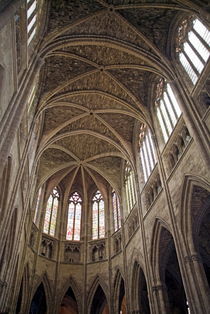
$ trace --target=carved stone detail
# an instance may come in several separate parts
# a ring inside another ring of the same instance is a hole
[[[80,244],[76,244],[68,243],[69,244],[65,244],[64,251],[64,262],[69,263],[79,263],[80,261],[80,255],[81,251]]]

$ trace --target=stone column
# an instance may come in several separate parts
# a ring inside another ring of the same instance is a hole
[[[209,313],[210,305],[210,290],[207,281],[205,277],[205,274],[203,269],[201,257],[196,253],[195,253],[191,255],[187,255],[184,257],[186,272],[189,279],[192,299],[193,300],[189,299],[188,301],[191,309],[192,308],[194,312],[195,313],[201,313],[205,314]]]
[[[152,287],[153,297],[155,300],[155,314],[159,314],[168,313],[167,305],[166,303],[167,297],[167,293],[165,285],[161,283],[158,284],[153,286]]]

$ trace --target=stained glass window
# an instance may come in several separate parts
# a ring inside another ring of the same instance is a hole
[[[42,189],[40,188],[38,192],[38,194],[36,204],[34,218],[33,222],[34,221],[35,224],[37,221],[38,215],[40,204],[41,197],[41,193]]]
[[[66,239],[69,240],[74,240],[78,241],[80,240],[81,224],[81,217],[82,201],[81,197],[78,192],[74,192],[70,197],[69,199],[68,214],[67,228]]]
[[[136,202],[135,187],[134,173],[129,163],[127,163],[125,169],[125,186],[126,198],[128,213],[132,210]]]
[[[119,199],[115,191],[113,191],[112,194],[112,199],[113,213],[114,229],[114,231],[117,231],[120,227],[121,229],[121,221],[120,206]]]
[[[179,60],[189,77],[193,84],[196,84],[200,74],[203,70],[208,59],[210,54],[209,50],[210,40],[210,32],[202,23],[199,19],[185,18],[180,25],[178,29],[177,46],[176,50],[178,54]]]
[[[100,191],[97,191],[94,195],[93,199],[92,200],[92,239],[94,239],[103,238],[105,235],[105,222],[104,205],[104,201]]]
[[[169,83],[164,83],[166,82],[162,79],[161,78],[157,85],[156,94],[156,99],[155,103],[156,105],[157,115],[163,135],[165,143],[167,141],[175,126],[181,114],[181,111],[177,100],[171,87]]]
[[[44,224],[44,228],[43,229],[44,233],[50,234],[50,235],[54,236],[55,234],[56,222],[57,214],[59,199],[59,193],[57,188],[55,187],[52,192],[48,199],[46,209]]]

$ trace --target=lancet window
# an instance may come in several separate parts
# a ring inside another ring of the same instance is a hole
[[[28,42],[28,46],[34,37],[36,33],[37,29],[37,0],[27,0],[27,26]]]
[[[92,239],[97,239],[105,237],[105,218],[104,201],[102,196],[99,190],[97,190],[92,199]]]
[[[55,187],[49,197],[47,203],[45,216],[43,232],[48,234],[52,236],[56,235],[55,234],[56,223],[58,207],[59,203],[59,193],[57,188]]]
[[[175,126],[181,114],[181,111],[177,100],[171,87],[169,83],[166,84],[162,78],[157,85],[156,94],[156,99],[155,103],[156,105],[157,115],[163,135],[165,142],[167,141]]]
[[[140,129],[139,140],[140,150],[140,154],[143,171],[144,177],[145,182],[146,182],[151,173],[154,168],[157,161],[155,151],[154,145],[150,129],[144,124],[141,124]]]
[[[73,240],[78,241],[80,240],[81,226],[81,221],[82,203],[82,199],[78,192],[75,191],[70,197],[69,200],[68,213],[67,228],[66,239],[69,240]]]
[[[209,50],[210,40],[210,32],[207,28],[199,19],[195,18],[187,18],[183,20],[178,29],[177,46],[176,50],[178,54],[179,59],[181,63],[188,75],[193,84],[196,84],[197,80],[198,80],[199,76],[204,68],[206,63],[208,60],[210,54]]]
[[[121,221],[120,206],[119,199],[115,191],[113,190],[112,194],[112,198],[113,214],[114,230],[115,231],[116,231],[121,228]]]
[[[126,197],[127,207],[128,213],[132,210],[136,202],[135,187],[134,173],[130,165],[127,162],[125,169],[125,187]]]

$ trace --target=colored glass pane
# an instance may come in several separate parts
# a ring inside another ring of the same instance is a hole
[[[76,240],[76,241],[80,240],[81,224],[81,214],[82,204],[82,200],[78,192],[74,192],[70,197],[69,202],[68,215],[67,228],[66,239],[69,240]]]

